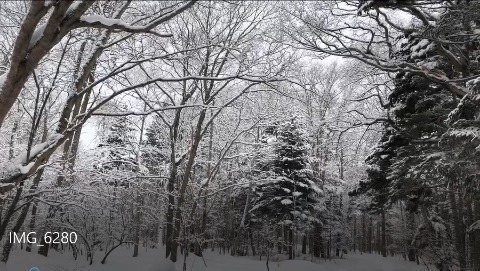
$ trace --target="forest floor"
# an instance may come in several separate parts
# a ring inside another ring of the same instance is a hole
[[[27,253],[23,251],[14,251],[5,271],[37,271],[34,266],[40,271],[178,271],[183,269],[183,258],[178,261],[175,266],[158,255],[164,255],[163,249],[144,251],[140,251],[140,256],[136,258],[131,258],[132,250],[120,249],[111,254],[107,260],[106,264],[100,264],[100,260],[103,255],[98,254],[92,266],[87,264],[84,256],[75,261],[71,257],[53,252],[47,259],[35,253]],[[428,270],[426,266],[405,261],[397,257],[390,257],[384,258],[379,255],[363,254],[348,254],[342,259],[320,261],[315,263],[307,260],[287,260],[278,262],[270,261],[269,265],[270,271],[424,271]],[[189,257],[186,262],[187,271],[268,271],[264,257],[261,261],[247,257],[234,257],[227,255],[220,255],[214,252],[207,252],[203,259],[199,257]],[[0,266],[0,271],[4,271],[5,267]]]

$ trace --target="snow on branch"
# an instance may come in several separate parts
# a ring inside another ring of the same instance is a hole
[[[470,226],[468,230],[470,232],[471,232],[475,231],[480,230],[480,220],[478,220],[471,225]]]
[[[8,73],[8,69],[4,74],[0,75],[0,87],[1,89],[3,85]]]
[[[36,145],[32,146],[27,158],[27,152],[22,153],[11,161],[9,163],[5,168],[5,170],[0,172],[0,184],[10,184],[19,182],[25,179],[36,171],[36,169],[44,163],[51,154],[58,146],[62,144],[65,139],[64,135],[57,134],[53,134],[46,141]]]
[[[137,26],[131,25],[125,22],[120,19],[116,19],[108,18],[102,15],[85,15],[80,17],[79,22],[80,20],[80,25],[78,26],[85,27],[102,28],[112,30],[118,30],[127,32],[132,33],[150,33],[156,35],[160,37],[171,37],[172,34],[159,33],[152,30],[150,25],[146,26]]]
[[[175,78],[165,78],[161,77],[152,79],[135,85],[129,86],[120,90],[114,92],[114,93],[100,101],[100,102],[90,109],[90,111],[85,114],[79,116],[79,117],[86,118],[90,117],[92,114],[102,106],[120,94],[152,84],[156,82],[182,82],[192,80],[222,81],[225,81],[238,79],[249,82],[269,84],[270,82],[281,81],[280,79],[262,79],[240,74],[228,76],[220,77],[210,77],[194,76],[190,76]]]
[[[130,33],[148,33],[156,35],[160,37],[171,37],[173,34],[159,33],[153,30],[155,27],[171,19],[182,12],[191,7],[196,1],[192,0],[182,5],[176,9],[170,12],[161,15],[157,18],[155,18],[149,23],[147,25],[139,26],[132,25],[125,22],[120,19],[116,19],[108,18],[102,15],[82,15],[79,19],[78,27],[86,27],[101,28],[105,29],[122,31]]]
[[[219,108],[214,106],[209,106],[201,104],[195,105],[196,104],[192,105],[170,106],[166,107],[158,108],[156,108],[146,111],[131,111],[114,113],[106,112],[95,112],[91,115],[96,116],[107,116],[111,117],[130,116],[145,116],[158,112],[170,110],[174,110],[183,108],[200,107],[206,109],[210,109]]]

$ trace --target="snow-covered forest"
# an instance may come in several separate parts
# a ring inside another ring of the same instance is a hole
[[[14,1],[0,0],[0,271],[107,270],[169,271],[174,270],[383,270],[480,271],[480,0],[208,1],[72,1],[49,0]]]

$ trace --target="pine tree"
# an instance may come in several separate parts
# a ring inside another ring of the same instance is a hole
[[[255,188],[257,196],[253,210],[265,215],[271,216],[278,219],[280,214],[285,219],[289,220],[293,211],[298,212],[305,215],[310,216],[310,211],[316,201],[315,196],[319,189],[315,183],[311,170],[308,169],[308,157],[307,155],[309,147],[305,133],[301,128],[297,121],[293,120],[274,127],[270,127],[266,132],[267,136],[265,142],[273,143],[273,149],[274,157],[273,161],[264,161],[258,166],[263,172],[260,184]],[[291,207],[295,203],[295,210]]]
[[[111,171],[134,172],[138,171],[138,163],[136,156],[137,148],[136,150],[135,130],[127,117],[122,116],[116,119],[114,123],[109,128],[103,141],[99,146],[101,153],[101,164],[96,167],[103,171],[113,172]],[[112,183],[116,186],[119,185],[118,181],[116,180]],[[122,182],[120,185],[124,186],[128,186],[127,183]]]
[[[446,200],[445,195],[435,193],[435,187],[439,182],[445,180],[440,163],[444,154],[439,144],[441,137],[448,129],[445,121],[449,112],[457,105],[453,96],[443,88],[432,84],[422,77],[410,74],[399,74],[395,80],[395,88],[388,98],[391,105],[391,122],[385,124],[384,133],[378,145],[374,151],[367,159],[369,166],[367,171],[368,179],[360,183],[358,189],[349,194],[354,195],[365,194],[371,197],[371,202],[366,211],[383,214],[394,203],[402,201],[407,203],[407,211],[412,212],[422,211],[426,227],[433,229],[445,221],[431,207],[438,203]],[[441,250],[441,248],[432,246],[433,249]],[[407,253],[412,254],[412,246]],[[407,244],[412,242],[408,239]]]
[[[167,158],[166,151],[168,139],[165,134],[167,130],[158,116],[155,116],[151,124],[147,128],[145,134],[145,141],[142,145],[142,161],[144,165],[148,170],[150,174],[159,175],[162,171],[162,165],[166,162]]]
[[[388,171],[392,164],[392,158],[396,157],[396,152],[398,148],[406,144],[407,142],[391,125],[386,123],[384,126],[384,133],[377,146],[371,154],[367,157],[366,162],[369,166],[367,169],[367,180],[360,181],[358,188],[349,193],[350,196],[357,196],[365,194],[371,197],[371,201],[367,208],[369,211],[378,212],[386,208],[390,200],[389,189],[391,184],[391,180],[387,178]]]
[[[255,195],[252,201],[253,207],[250,212],[257,218],[265,217],[277,224],[285,226],[288,230],[288,235],[289,257],[293,258],[292,246],[291,245],[294,228],[299,229],[308,227],[311,223],[318,220],[314,216],[313,211],[317,202],[316,196],[321,192],[317,186],[311,170],[309,169],[308,156],[309,145],[306,134],[299,123],[294,119],[287,122],[275,125],[266,129],[263,142],[271,146],[271,153],[266,155],[257,166],[259,179],[258,180],[259,184],[255,188]]]
[[[390,96],[390,102],[396,107],[393,112],[398,133],[403,141],[395,150],[395,156],[389,169],[388,178],[392,183],[391,197],[393,201],[400,200],[408,200],[408,209],[416,212],[420,205],[429,205],[433,199],[432,188],[440,180],[444,179],[439,170],[437,160],[443,156],[442,151],[439,147],[439,142],[442,135],[448,128],[445,122],[449,112],[455,107],[456,103],[454,97],[442,87],[434,86],[420,76],[408,75],[399,75],[394,92]]]

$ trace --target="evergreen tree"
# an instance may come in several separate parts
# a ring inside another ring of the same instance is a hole
[[[111,171],[134,172],[138,171],[138,166],[135,133],[135,129],[128,118],[124,116],[115,119],[114,123],[109,127],[103,141],[99,146],[101,153],[101,164],[96,167],[103,171],[113,172]],[[118,185],[117,180],[113,184]],[[120,185],[127,185],[125,182]]]
[[[265,130],[265,135],[262,141],[270,146],[271,153],[266,155],[257,166],[258,170],[258,180],[259,184],[255,187],[255,195],[252,202],[253,207],[250,212],[257,218],[267,217],[275,223],[286,226],[289,230],[289,242],[290,244],[294,228],[298,230],[309,226],[312,222],[317,221],[313,213],[315,205],[318,201],[317,196],[320,192],[312,173],[309,168],[308,155],[309,146],[306,134],[299,123],[295,119],[269,127]],[[290,246],[289,250],[290,258],[293,257]]]
[[[167,157],[166,151],[168,139],[165,134],[168,130],[164,127],[163,123],[158,116],[155,116],[152,122],[146,129],[145,136],[145,140],[142,144],[142,161],[144,165],[148,170],[150,174],[160,175],[162,171],[162,165],[166,163]]]
[[[432,84],[422,77],[410,74],[399,74],[395,81],[395,87],[389,98],[389,102],[392,106],[391,112],[392,116],[391,123],[385,124],[385,130],[379,144],[372,154],[366,159],[370,167],[367,171],[369,180],[360,183],[359,188],[352,193],[353,195],[366,194],[370,196],[372,200],[368,210],[376,212],[387,209],[391,204],[400,201],[407,203],[407,211],[412,212],[421,211],[424,224],[418,229],[416,238],[422,237],[414,242],[418,248],[422,248],[425,253],[431,253],[443,255],[441,259],[437,258],[435,263],[441,266],[449,264],[447,260],[452,258],[448,242],[437,240],[439,231],[444,231],[447,217],[438,211],[439,204],[447,199],[445,194],[436,193],[436,187],[447,185],[441,161],[446,156],[439,143],[442,136],[448,128],[445,122],[449,113],[456,105],[455,98],[443,88]],[[414,247],[409,247],[407,252],[410,259],[414,259]],[[405,240],[409,244],[414,240]]]
[[[443,179],[438,169],[437,159],[442,156],[439,142],[442,134],[446,132],[448,128],[445,123],[448,113],[457,105],[454,98],[447,90],[433,85],[422,77],[411,75],[400,75],[397,80],[395,90],[390,96],[390,101],[395,107],[393,111],[395,124],[402,142],[395,148],[395,156],[389,169],[388,178],[392,183],[391,197],[392,201],[401,200],[408,200],[408,209],[415,212],[421,204],[430,204],[432,193],[431,187],[437,184],[439,180]]]
[[[269,161],[264,161],[258,166],[261,170],[261,176],[260,183],[255,190],[257,196],[254,200],[254,208],[251,210],[261,214],[269,216],[279,221],[282,219],[290,220],[293,214],[301,217],[313,219],[311,211],[316,202],[315,195],[320,191],[316,184],[311,171],[308,167],[308,150],[309,146],[305,132],[296,120],[292,120],[269,128],[265,131],[266,136],[263,141],[273,145],[274,159]]]
[[[376,212],[385,208],[389,200],[389,191],[390,181],[387,177],[387,173],[392,164],[392,158],[394,158],[396,154],[396,149],[406,143],[405,141],[390,124],[386,123],[384,125],[384,133],[377,146],[371,154],[367,157],[366,162],[369,166],[367,169],[367,175],[368,179],[360,181],[358,188],[349,193],[350,196],[357,196],[362,194],[366,194],[372,198],[368,210]]]

